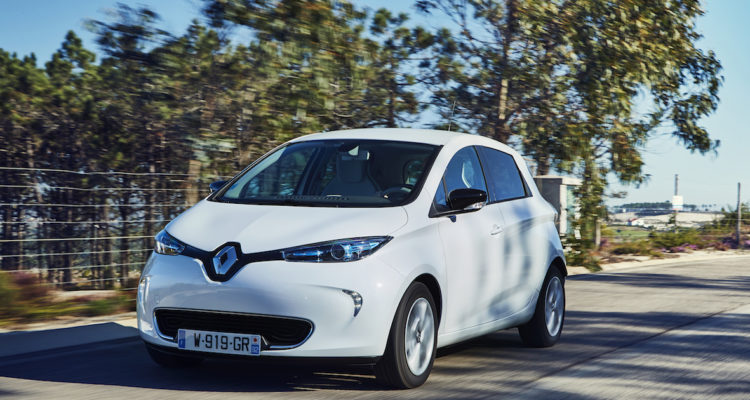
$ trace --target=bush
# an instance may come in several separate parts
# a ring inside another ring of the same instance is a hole
[[[102,298],[98,296],[88,296],[62,301],[50,295],[50,288],[41,281],[38,276],[34,274],[21,272],[12,274],[0,272],[0,326],[20,324],[36,321],[48,320],[63,316],[98,316],[135,310],[136,290],[120,291],[115,297]]]
[[[10,274],[0,272],[0,316],[5,316],[13,314],[14,309],[18,295],[18,288],[13,283],[9,275]]]
[[[636,255],[651,256],[656,253],[649,242],[644,240],[640,240],[642,241],[630,242],[616,245],[611,249],[610,253],[617,255],[623,255],[627,254]]]
[[[34,301],[46,297],[49,293],[49,287],[41,283],[37,275],[31,273],[21,272],[19,273],[14,273],[13,282],[19,290],[19,300],[24,301]]]
[[[89,316],[97,316],[113,314],[126,311],[134,311],[135,303],[130,301],[127,296],[121,295],[117,295],[119,296],[90,301],[86,305],[86,310],[85,314]]]
[[[568,265],[579,266],[585,267],[590,271],[595,272],[601,270],[599,259],[595,254],[593,250],[589,248],[592,245],[581,239],[568,238],[564,244],[566,251],[566,260]]]
[[[90,316],[98,316],[110,314],[114,313],[117,308],[117,303],[112,299],[102,299],[98,300],[93,300],[89,302],[86,306],[86,314]]]
[[[701,238],[698,230],[694,229],[685,229],[674,232],[672,231],[668,232],[654,233],[651,239],[653,247],[658,248],[674,249],[684,251],[684,246],[693,245],[696,249],[701,248],[705,245],[705,241]]]

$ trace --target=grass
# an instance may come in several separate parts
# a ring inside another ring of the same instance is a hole
[[[609,250],[610,253],[616,255],[628,255],[626,254],[645,256],[649,256],[657,258],[661,257],[662,253],[654,249],[652,243],[647,240],[640,240],[613,245]]]
[[[45,285],[38,281],[37,277],[31,274],[16,273],[12,274],[0,272],[0,327],[11,327],[27,323],[50,320],[65,316],[80,316],[85,317],[106,315],[135,310],[134,291],[117,292],[114,296],[103,298],[80,298],[68,300],[56,300]]]
[[[650,230],[643,228],[631,226],[616,226],[612,227],[609,227],[606,237],[610,238],[613,242],[617,243],[622,242],[628,242],[648,239],[649,235],[651,232]]]

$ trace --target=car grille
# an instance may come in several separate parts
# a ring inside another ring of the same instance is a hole
[[[177,335],[178,329],[185,329],[244,334],[260,334],[270,347],[283,347],[299,345],[306,340],[312,330],[312,324],[307,320],[247,314],[206,311],[166,309],[157,309],[155,313],[156,321],[159,331],[164,335],[174,339]]]

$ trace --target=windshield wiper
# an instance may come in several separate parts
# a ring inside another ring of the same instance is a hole
[[[269,198],[251,198],[245,199],[241,202],[248,204],[277,205],[300,206],[335,206],[343,201],[345,202],[349,200],[349,197],[335,196],[314,196],[292,195]]]

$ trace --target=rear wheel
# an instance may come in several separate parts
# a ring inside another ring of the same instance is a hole
[[[557,267],[551,266],[543,284],[536,307],[535,312],[531,320],[518,328],[519,334],[524,344],[531,347],[549,347],[554,345],[559,339],[561,335],[564,322],[565,304],[564,277]]]
[[[198,366],[203,360],[202,358],[177,355],[161,351],[146,343],[146,348],[150,357],[153,361],[161,366],[169,368],[183,368]]]
[[[393,320],[388,342],[382,358],[375,366],[375,374],[378,381],[383,384],[397,388],[413,388],[423,384],[429,375],[434,361],[437,338],[437,329],[434,299],[424,283],[415,282],[408,288],[401,301]]]

